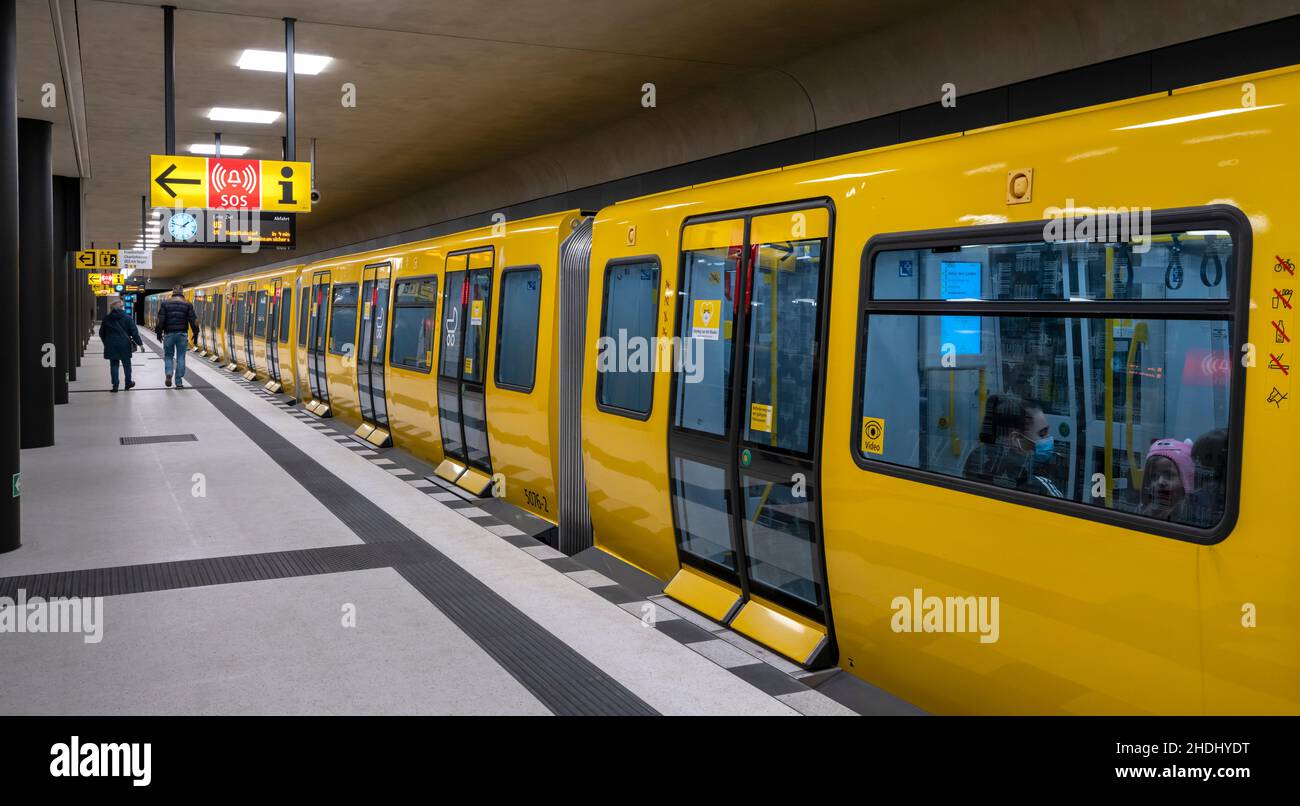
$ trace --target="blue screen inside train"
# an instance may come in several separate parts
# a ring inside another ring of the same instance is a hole
[[[942,262],[940,275],[941,299],[969,299],[978,300],[982,298],[982,264],[977,262]],[[981,321],[979,316],[942,316],[940,320],[941,344],[952,344],[958,356],[981,353]]]

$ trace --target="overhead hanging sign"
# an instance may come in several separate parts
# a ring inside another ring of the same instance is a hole
[[[151,204],[155,207],[186,208],[203,208],[217,210],[261,210],[269,212],[311,212],[311,164],[306,162],[272,161],[168,155],[150,155]]]
[[[118,257],[118,267],[124,271],[133,271],[152,270],[152,252],[148,250],[120,250]]]
[[[106,269],[117,270],[121,268],[119,250],[99,249],[85,250],[77,252],[74,260],[76,267],[89,270]]]
[[[291,250],[296,249],[296,215],[287,213],[270,213],[263,211],[226,210],[193,210],[172,212],[165,222],[166,237],[159,243],[162,248],[238,248],[244,251],[257,251],[262,249]]]

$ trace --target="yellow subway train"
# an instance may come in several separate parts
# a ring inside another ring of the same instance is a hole
[[[1300,175],[1300,68],[1289,68],[629,199],[591,214],[573,210],[332,259],[222,278],[189,289],[204,328],[197,350],[300,401],[314,415],[341,418],[375,446],[404,449],[436,466],[438,476],[477,495],[496,495],[558,527],[558,546],[569,553],[593,546],[663,581],[666,594],[810,669],[835,665],[929,711],[947,713],[1300,713],[1300,534],[1289,506],[1300,467],[1293,370],[1300,204],[1288,179]]]

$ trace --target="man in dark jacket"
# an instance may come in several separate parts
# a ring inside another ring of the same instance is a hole
[[[100,326],[99,334],[104,347],[104,355],[110,362],[111,392],[117,392],[119,387],[119,362],[122,366],[125,378],[125,387],[128,391],[136,385],[131,379],[132,371],[132,354],[137,346],[143,345],[138,329],[134,321],[124,313],[124,303],[119,299],[113,302],[109,314]]]
[[[176,389],[182,389],[185,372],[185,361],[189,346],[187,331],[192,330],[197,341],[200,331],[197,315],[191,303],[185,300],[183,287],[178,285],[173,288],[172,297],[160,304],[157,314],[157,327],[156,334],[163,343],[164,355],[165,385],[171,386],[173,382],[173,368]]]

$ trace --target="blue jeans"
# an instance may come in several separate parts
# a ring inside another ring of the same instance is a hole
[[[132,382],[131,376],[132,372],[132,366],[131,359],[119,359],[113,358],[108,360],[110,361],[110,373],[111,385],[115,390],[119,385],[119,364],[121,364],[125,379],[126,384],[129,386]]]
[[[188,348],[188,333],[184,331],[164,334],[164,371],[167,376],[172,376],[177,385],[181,384],[185,374],[185,361]],[[175,367],[175,372],[173,376],[173,363]]]

